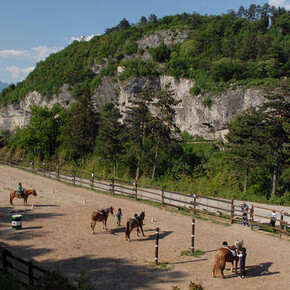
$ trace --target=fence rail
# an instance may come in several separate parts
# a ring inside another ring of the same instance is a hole
[[[231,223],[244,221],[241,209],[241,205],[237,204],[239,201],[193,194],[187,194],[170,190],[163,189],[134,182],[111,178],[105,178],[97,176],[92,173],[82,171],[66,169],[59,166],[46,163],[42,163],[14,158],[7,158],[2,154],[0,161],[3,164],[23,168],[45,176],[78,186],[82,186],[90,189],[113,194],[119,194],[160,203],[164,206],[166,205],[180,209],[187,209],[193,211],[194,214],[199,212],[208,215],[209,218],[223,218]],[[273,230],[274,232],[278,231],[280,236],[285,235],[290,237],[289,224],[285,219],[289,220],[290,214],[281,210],[266,207],[266,205],[261,206],[252,204],[251,209],[247,217],[249,217],[248,223],[252,229],[262,226]],[[271,218],[271,213],[274,209],[280,216],[276,221],[280,224],[275,228],[268,226]]]
[[[1,246],[0,247],[1,255],[0,257],[2,270],[4,273],[8,273],[17,272],[21,274],[20,280],[23,285],[28,286],[33,286],[35,281],[38,281],[43,275],[47,275],[51,272],[37,265],[34,261],[30,260],[27,261],[16,256],[11,252],[5,248]]]

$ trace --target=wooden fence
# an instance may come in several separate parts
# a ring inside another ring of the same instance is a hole
[[[17,274],[18,277],[21,283],[26,286],[33,286],[39,279],[45,275],[51,274],[50,273],[50,272],[37,265],[34,261],[30,260],[25,260],[18,257],[17,257],[8,250],[1,246],[0,247],[1,254],[0,258],[1,262],[0,264],[4,273],[10,273]]]
[[[238,201],[200,195],[194,194],[188,194],[155,187],[139,183],[126,181],[112,178],[103,178],[92,173],[76,170],[71,170],[63,168],[57,165],[49,164],[44,162],[40,163],[32,161],[24,161],[23,159],[9,158],[2,155],[0,161],[3,164],[15,166],[33,171],[35,173],[77,186],[81,186],[87,188],[114,195],[123,195],[132,197],[136,199],[140,199],[157,202],[165,206],[169,206],[180,209],[190,210],[194,214],[199,214],[204,215],[208,218],[220,219],[231,223],[243,221],[241,206]],[[252,230],[256,228],[262,228],[269,231],[279,232],[280,238],[282,235],[290,236],[288,221],[284,221],[286,216],[289,221],[289,214],[277,209],[259,206],[252,204],[248,214],[249,226]],[[275,210],[279,218],[275,221],[280,224],[274,228],[269,225],[272,210]]]

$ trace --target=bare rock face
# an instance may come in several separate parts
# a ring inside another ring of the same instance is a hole
[[[212,101],[211,107],[204,106],[204,100],[210,96],[191,96],[190,90],[194,85],[194,80],[182,79],[177,80],[170,76],[163,76],[150,78],[140,77],[133,78],[123,84],[108,77],[104,77],[101,84],[95,92],[94,96],[96,105],[99,109],[107,102],[114,102],[119,104],[121,114],[125,111],[126,107],[133,95],[139,92],[143,89],[154,90],[164,89],[168,83],[175,94],[175,98],[181,102],[176,106],[176,123],[182,131],[186,131],[192,135],[197,135],[209,140],[221,138],[222,140],[227,131],[227,124],[238,114],[251,107],[257,107],[265,102],[262,89],[244,89],[241,87],[233,90],[229,90],[220,95],[210,97]],[[30,115],[30,106],[35,105],[51,108],[57,101],[61,106],[66,107],[70,103],[75,101],[72,97],[68,86],[63,86],[59,96],[54,96],[50,101],[46,101],[38,92],[30,92],[25,99],[15,106],[10,105],[0,110],[0,130],[6,129],[12,130],[18,127],[22,128],[29,123]]]
[[[176,124],[182,131],[186,131],[192,135],[201,136],[207,140],[222,139],[227,132],[227,124],[238,114],[251,107],[257,107],[261,105],[265,102],[262,89],[248,89],[238,88],[234,90],[229,90],[218,96],[212,96],[212,106],[209,108],[204,105],[204,99],[209,96],[192,96],[189,91],[194,85],[194,81],[185,79],[177,80],[170,76],[162,76],[158,78],[149,79],[143,78],[136,78],[131,80],[122,87],[119,98],[121,113],[128,106],[128,102],[134,93],[138,93],[141,88],[156,90],[157,89],[164,89],[167,84],[170,84],[175,94],[175,98],[181,102],[176,107]]]
[[[59,103],[63,107],[68,107],[69,103],[74,101],[69,90],[69,85],[64,85],[61,89],[59,96],[54,95],[49,101],[44,98],[41,94],[35,91],[31,92],[22,100],[21,100],[19,104],[13,105],[9,105],[0,109],[0,130],[9,130],[11,131],[17,128],[22,128],[28,125],[30,118],[30,108],[34,105],[38,106],[43,107],[47,106],[48,108],[52,108],[54,104]]]
[[[166,46],[167,46],[179,43],[181,43],[188,37],[189,33],[190,32],[186,30],[182,31],[181,31],[160,30],[153,33],[148,36],[141,39],[141,40],[137,41],[138,47],[144,50],[146,50],[150,48],[155,48],[161,44],[163,41]]]

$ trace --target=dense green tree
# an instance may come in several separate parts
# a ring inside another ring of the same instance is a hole
[[[0,148],[7,146],[12,135],[12,132],[8,130],[3,130],[1,131],[0,132]]]
[[[55,153],[60,141],[59,137],[61,129],[64,123],[61,112],[65,110],[56,103],[51,110],[46,107],[43,108],[35,106],[31,107],[31,117],[29,125],[25,128],[17,131],[16,130],[15,145],[30,151],[33,152],[34,156],[38,156],[40,159],[52,157]]]
[[[83,163],[86,157],[89,152],[92,152],[95,146],[95,140],[98,132],[99,124],[99,114],[96,110],[91,94],[88,88],[84,88],[81,95],[78,97],[78,101],[74,104],[70,110],[64,129],[62,133],[62,145],[66,152],[70,152],[69,155],[74,158],[81,158]]]
[[[121,115],[118,107],[117,107],[112,103],[107,103],[103,108],[102,112],[100,116],[100,125],[97,140],[96,150],[98,154],[100,154],[106,161],[112,162],[113,166],[113,175],[116,176],[116,169],[117,155],[121,153],[122,148],[123,148],[121,140],[122,130],[123,128],[120,122]]]
[[[263,115],[258,111],[251,109],[238,116],[228,125],[229,132],[226,136],[228,143],[228,156],[234,170],[242,170],[244,173],[244,188],[243,190],[245,193],[248,187],[248,182],[249,174],[250,170],[258,166],[261,161],[263,160],[266,149],[261,146],[264,140],[267,136]]]
[[[160,45],[155,48],[151,48],[150,51],[150,53],[152,57],[155,62],[159,62],[162,63],[167,61],[170,57],[170,51],[166,45],[165,45],[163,41]]]
[[[144,16],[142,16],[139,23],[141,24],[139,25],[146,25],[147,23],[147,18]]]
[[[152,121],[151,127],[152,127],[151,131],[150,136],[154,142],[154,157],[152,173],[152,180],[154,180],[159,158],[159,151],[161,146],[168,146],[172,142],[177,140],[179,136],[180,131],[176,125],[175,120],[175,114],[176,116],[175,107],[179,102],[179,101],[175,99],[174,91],[170,88],[170,84],[166,85],[164,90],[159,90],[155,96],[156,100],[153,105],[157,110],[157,111]]]
[[[270,136],[268,140],[265,140],[265,144],[269,147],[269,151],[267,155],[267,158],[270,162],[273,172],[272,187],[271,196],[273,197],[277,196],[278,175],[281,171],[281,169],[290,155],[289,147],[290,143],[290,103],[285,99],[286,95],[289,99],[289,91],[285,96],[280,94],[271,95],[267,96],[268,101],[263,105],[265,119],[265,123],[267,126],[267,131]]]
[[[156,15],[154,14],[150,14],[148,18],[148,22],[151,23],[157,23],[158,19]]]
[[[140,92],[135,94],[131,98],[129,105],[126,109],[124,122],[128,131],[129,145],[130,154],[135,155],[137,160],[135,180],[138,181],[140,175],[142,155],[144,154],[145,150],[145,141],[149,134],[151,129],[150,124],[152,121],[152,114],[150,110],[150,106],[153,100],[153,91],[147,90],[143,90]]]

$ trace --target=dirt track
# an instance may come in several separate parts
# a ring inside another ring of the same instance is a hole
[[[289,289],[290,281],[289,271],[290,267],[290,243],[285,240],[263,234],[238,225],[225,226],[206,221],[196,220],[196,234],[195,247],[206,253],[198,258],[184,256],[180,256],[181,251],[189,250],[191,241],[191,218],[180,214],[171,212],[123,198],[117,198],[80,188],[75,188],[53,180],[45,178],[10,167],[0,166],[0,242],[5,242],[16,255],[25,258],[32,258],[42,263],[42,267],[52,270],[57,269],[73,280],[78,278],[81,271],[85,272],[97,289],[171,289],[173,285],[187,290],[190,281],[199,282],[207,289]],[[243,239],[248,253],[246,264],[248,277],[242,280],[238,278],[229,271],[224,272],[228,278],[224,280],[219,277],[215,279],[211,277],[211,272],[215,251],[225,239],[231,244],[237,239]],[[102,230],[101,224],[97,223],[95,236],[90,229],[90,212],[110,205],[123,210],[122,224],[135,213],[145,209],[146,215],[144,228],[146,237],[137,238],[135,230],[131,235],[132,243],[125,242],[124,231],[124,226],[116,227],[116,217],[110,216],[108,220],[108,231]],[[22,200],[17,199],[13,208],[9,205],[9,193],[12,189],[16,189],[20,180],[26,188],[36,188],[39,197],[28,198],[28,204],[34,204],[34,210],[31,206],[24,208]],[[160,244],[159,258],[160,262],[167,262],[168,272],[153,268],[155,245],[155,228],[160,227]],[[12,231],[11,226],[11,210],[20,211],[23,216],[23,229],[19,231]]]

